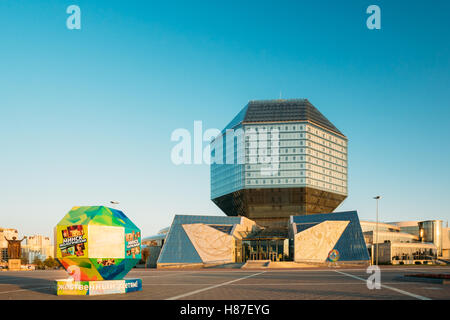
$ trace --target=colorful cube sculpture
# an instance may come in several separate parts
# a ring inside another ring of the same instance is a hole
[[[64,286],[57,284],[58,288],[69,288],[65,290],[58,290],[57,294],[87,294],[95,292],[108,293],[107,290],[89,290],[89,284],[95,284],[96,288],[102,288],[100,281],[108,280],[103,283],[112,288],[111,293],[123,292],[121,287],[132,287],[134,291],[138,290],[135,285],[126,285],[123,278],[141,259],[141,231],[122,211],[102,206],[83,206],[81,207],[73,207],[71,211],[65,215],[55,228],[56,257],[73,278],[66,280],[59,280]],[[71,283],[84,290],[70,290]],[[141,287],[140,279],[131,279],[131,281],[138,280],[138,288]],[[116,283],[110,280],[123,280]],[[114,290],[114,284],[118,284]]]

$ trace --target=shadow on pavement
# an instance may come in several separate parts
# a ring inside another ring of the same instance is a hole
[[[26,271],[26,274],[20,271],[17,272],[13,271],[8,271],[0,273],[0,284],[2,285],[0,288],[0,299],[8,299],[9,294],[22,291],[29,291],[42,294],[56,295],[56,290],[55,279],[63,278],[65,277],[64,273],[59,274],[59,273],[52,275],[51,279],[47,277],[45,273],[41,273],[41,271]]]

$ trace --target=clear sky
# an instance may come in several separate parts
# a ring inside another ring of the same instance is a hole
[[[249,100],[285,98],[307,98],[349,138],[349,196],[337,210],[358,210],[360,219],[375,220],[375,195],[381,195],[380,218],[386,221],[425,219],[449,220],[450,162],[450,43],[449,1],[248,1],[124,1],[60,0],[56,1],[0,0],[0,226],[17,228],[20,234],[52,234],[53,226],[75,205],[106,205],[110,199],[120,201],[119,207],[142,229],[143,235],[147,236],[170,224],[175,214],[223,215],[210,200],[209,165],[174,165],[169,154],[176,143],[170,140],[171,133],[179,127],[193,131],[194,120],[202,120],[204,128],[223,128]],[[368,30],[366,9],[371,3],[381,7],[381,30]],[[68,30],[66,8],[74,3],[81,8],[81,30]]]

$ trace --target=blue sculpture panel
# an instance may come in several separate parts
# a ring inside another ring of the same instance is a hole
[[[220,225],[239,224],[242,218],[238,217],[214,216],[176,215],[171,226],[157,263],[203,263],[200,257],[183,228],[182,225],[187,224],[199,223]]]
[[[291,222],[297,224],[297,232],[305,230],[307,227],[306,223],[319,223],[330,220],[339,221],[350,221],[348,225],[341,236],[333,249],[339,250],[339,261],[362,261],[370,259],[360,224],[358,216],[356,211],[349,211],[347,212],[342,212],[319,214],[299,216],[292,216]],[[301,228],[303,223],[306,228],[302,230],[298,230],[299,226]]]

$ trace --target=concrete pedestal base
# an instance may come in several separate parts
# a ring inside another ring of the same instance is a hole
[[[136,278],[130,279],[117,280],[89,281],[75,281],[71,279],[67,279],[55,280],[56,290],[57,295],[97,295],[116,294],[120,294],[132,292],[137,291],[142,291],[142,280]]]
[[[11,271],[20,271],[21,269],[21,260],[19,259],[9,259],[8,262],[8,269]]]

